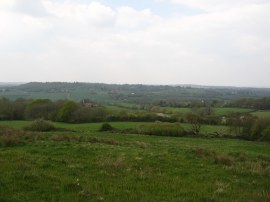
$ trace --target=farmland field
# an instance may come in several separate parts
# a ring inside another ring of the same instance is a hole
[[[63,128],[71,130],[78,132],[94,132],[98,131],[102,124],[103,123],[91,123],[73,124],[54,122],[55,126],[59,128]],[[137,127],[140,125],[144,125],[151,124],[151,122],[112,122],[110,123],[114,128],[119,129],[132,129]],[[214,126],[216,125],[202,125],[202,133],[207,134],[205,133],[222,132],[227,132],[229,129],[229,127],[220,125]],[[6,126],[13,127],[18,129],[22,129],[23,128],[31,123],[31,121],[0,121],[0,126]],[[182,127],[187,130],[190,128],[190,124],[181,124]]]
[[[36,139],[25,139],[23,144],[8,147],[0,146],[0,201],[270,201],[270,154],[269,143],[252,142],[239,140],[202,138],[182,138],[164,137],[98,132],[101,123],[89,124],[68,124],[56,123],[56,126],[76,130],[76,132],[66,131],[39,133]],[[15,121],[13,122],[1,122],[1,125],[7,125],[20,128],[30,123],[23,121]],[[130,128],[143,123],[126,123],[116,122],[111,125],[120,128]]]
[[[270,118],[270,111],[258,111],[251,114],[255,116],[256,116],[260,118]]]
[[[227,115],[231,113],[249,113],[255,110],[251,109],[237,108],[214,108],[214,114],[217,115],[221,116],[223,115]]]
[[[223,107],[225,108],[213,108],[213,114],[219,116],[227,115],[231,113],[249,113],[254,111],[253,109],[237,108],[227,108]],[[172,112],[185,113],[192,112],[192,109],[190,108],[177,108],[167,107],[162,108]]]

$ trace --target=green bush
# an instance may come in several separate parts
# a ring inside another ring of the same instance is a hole
[[[269,126],[265,128],[262,133],[262,140],[265,140],[270,141],[270,126]]]
[[[164,123],[159,122],[150,124],[144,125],[142,125],[138,126],[137,131],[138,134],[152,135],[159,136],[168,136],[179,137],[184,136],[186,135],[186,131],[184,129],[180,124],[176,123]]]
[[[29,131],[33,131],[44,132],[53,131],[57,129],[55,127],[51,122],[47,121],[40,119],[42,120],[36,120],[31,123],[31,125],[25,127],[24,129]]]
[[[111,131],[115,129],[108,123],[103,123],[100,128],[99,131]]]

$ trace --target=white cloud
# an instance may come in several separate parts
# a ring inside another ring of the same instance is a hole
[[[127,27],[134,28],[140,26],[144,26],[149,24],[154,23],[158,20],[159,20],[159,17],[152,14],[152,13],[149,9],[141,10],[143,11],[138,11],[130,7],[124,6],[126,7],[121,7],[117,9],[117,26],[123,27]]]
[[[156,15],[150,9],[137,10],[131,7],[119,7],[115,8],[93,1],[89,3],[80,3],[76,1],[61,1],[39,0],[47,15],[35,15],[28,9],[19,12],[15,4],[7,6],[7,0],[4,8],[2,3],[0,15],[0,63],[2,75],[0,81],[24,81],[37,80],[46,81],[50,80],[119,83],[187,83],[221,85],[239,85],[270,86],[268,75],[270,74],[270,21],[270,4],[262,1],[244,0],[236,5],[233,1],[200,1],[190,0],[177,2],[209,11],[199,15],[163,18]]]
[[[212,11],[218,11],[226,9],[231,9],[237,7],[242,7],[242,6],[258,4],[269,3],[269,1],[267,0],[170,0],[174,3],[177,3],[190,6],[191,7],[198,8],[203,10]]]
[[[111,24],[114,20],[115,16],[115,12],[109,7],[101,4],[97,2],[92,2],[88,4],[70,3],[69,1],[64,3],[55,3],[51,1],[46,1],[45,4],[47,11],[54,16],[61,18],[65,18],[67,20],[72,20],[70,21],[77,20],[78,22],[85,23],[90,23],[98,25],[104,25]]]
[[[2,9],[11,7],[15,4],[15,0],[1,0],[0,3],[0,10],[2,7]]]
[[[46,9],[45,9],[43,1],[39,0],[15,0],[14,8],[13,8],[16,12],[20,12],[24,14],[33,16],[40,17],[47,15]]]

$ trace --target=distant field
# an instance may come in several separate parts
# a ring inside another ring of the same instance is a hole
[[[126,110],[131,111],[142,112],[145,110],[138,109],[140,108],[135,105],[132,107],[132,105],[114,106],[108,105],[105,107],[113,112],[120,112],[124,110],[124,111]]]
[[[172,112],[185,113],[191,112],[191,108],[179,108],[167,107],[163,107],[160,109],[164,109]]]
[[[56,127],[63,128],[80,132],[94,132],[98,131],[102,124],[103,123],[90,123],[76,124],[58,123],[54,123]],[[115,128],[120,129],[124,129],[135,128],[139,126],[139,125],[152,124],[148,122],[111,122],[110,124]],[[203,125],[202,126],[202,133],[204,134],[217,132],[222,133],[228,133],[229,127],[227,126],[204,125]],[[2,125],[17,128],[19,129],[24,127],[30,124],[32,122],[30,121],[0,121],[0,126]],[[183,129],[189,130],[191,126],[188,124],[180,124],[185,128]]]
[[[55,123],[59,126],[81,130],[77,132],[57,132],[41,133],[34,139],[25,139],[25,144],[9,147],[0,146],[0,201],[12,201],[16,202],[27,201],[70,201],[74,202],[103,201],[135,201],[244,201],[270,201],[270,154],[269,143],[262,143],[246,141],[225,139],[181,138],[121,134],[100,132],[95,132],[101,124],[68,124]],[[0,122],[6,125],[14,126],[19,128],[30,122]],[[137,123],[111,123],[116,127],[135,127]]]
[[[217,115],[221,116],[223,115],[227,115],[231,113],[248,113],[254,111],[253,109],[249,109],[237,108],[214,108],[214,114]]]
[[[261,98],[270,96],[270,89],[248,88],[230,88],[232,87],[224,88],[211,87],[193,86],[185,86],[153,85],[122,85],[95,83],[69,83],[55,82],[47,83],[34,82],[30,83],[26,83],[21,85],[10,87],[0,87],[0,97],[6,97],[11,99],[24,98],[28,99],[35,98],[62,99],[69,99],[77,101],[88,98],[96,102],[111,104],[112,103],[125,103],[150,104],[157,103],[161,101],[178,102],[186,103],[192,100],[211,100],[215,99],[222,100],[234,100],[244,98]]]
[[[260,118],[270,118],[270,111],[260,111],[252,113],[252,115],[256,116]]]
[[[223,115],[227,115],[231,113],[248,113],[254,111],[253,109],[234,108],[213,108],[213,111],[214,115],[222,116]],[[193,110],[190,108],[175,108],[169,107],[165,107],[161,109],[165,109],[172,112],[185,113],[191,112]]]
[[[115,102],[115,100],[110,97],[109,94],[102,92],[94,93],[96,92],[82,91],[76,91],[68,93],[64,92],[55,92],[57,93],[51,92],[50,93],[44,92],[32,92],[16,91],[14,92],[0,92],[0,97],[6,97],[12,100],[15,100],[19,98],[30,99],[41,99],[39,98],[46,99],[57,100],[66,99],[70,99],[76,101],[80,101],[84,99],[88,98],[96,102],[105,103]]]
[[[94,131],[100,130],[99,129],[102,124],[103,123],[90,123],[74,124],[62,123],[54,122],[54,125],[57,127],[64,128],[81,132]],[[30,121],[0,121],[0,125],[1,125],[17,128],[19,129],[24,127],[30,124],[32,122]],[[138,122],[112,122],[111,125],[116,128],[121,129],[133,128],[141,124],[146,124],[148,123]]]

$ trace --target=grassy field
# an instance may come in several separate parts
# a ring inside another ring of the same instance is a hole
[[[181,108],[167,107],[163,107],[160,109],[167,110],[169,112],[173,112],[184,113],[182,114],[187,113],[191,112],[191,108]]]
[[[252,115],[256,116],[260,118],[270,118],[270,111],[260,111],[252,113]]]
[[[251,109],[237,108],[213,108],[213,114],[219,116],[227,115],[231,113],[249,113],[255,110]],[[192,109],[190,108],[176,108],[168,107],[164,107],[161,109],[165,109],[171,112],[185,113],[192,112]]]
[[[75,124],[59,123],[55,122],[54,125],[59,128],[63,128],[71,130],[78,132],[94,132],[98,131],[102,124],[103,123],[91,123]],[[137,127],[140,125],[144,125],[151,124],[151,122],[112,122],[110,123],[114,128],[119,129],[132,129]],[[227,133],[229,129],[229,127],[220,125],[214,126],[216,125],[202,125],[202,134],[218,132],[223,133]],[[31,121],[0,121],[0,126],[6,126],[13,127],[18,129],[22,129],[23,128],[31,123]],[[185,130],[189,130],[191,126],[189,125],[191,124],[181,124],[181,125]]]
[[[33,139],[24,139],[24,144],[11,147],[0,147],[0,201],[270,201],[270,151],[269,143],[250,142],[246,141],[225,139],[183,138],[162,137],[138,135],[97,132],[101,124],[67,124],[57,123],[56,126],[79,130],[76,132],[56,132],[40,133]],[[21,128],[29,122],[1,122],[1,125],[8,125]],[[113,123],[113,127],[124,128],[135,127],[136,123]]]
[[[227,115],[231,113],[249,113],[255,110],[251,109],[237,108],[214,108],[214,114],[220,116]]]

